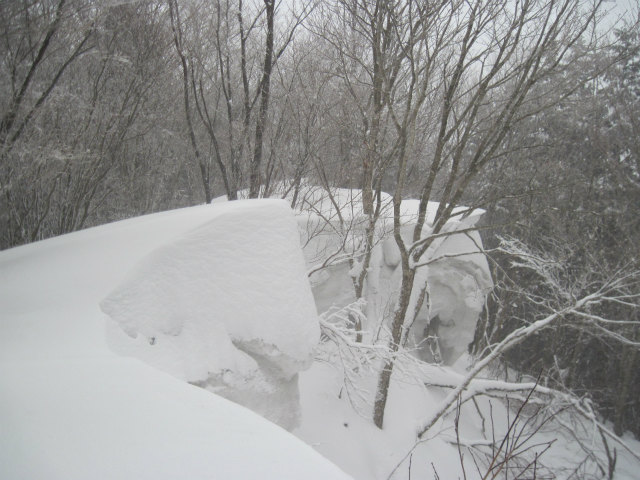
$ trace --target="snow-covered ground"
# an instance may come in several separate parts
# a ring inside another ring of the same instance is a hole
[[[136,218],[0,252],[0,479],[159,479],[163,478],[270,479],[357,479],[478,478],[482,463],[477,468],[467,449],[456,449],[455,412],[437,423],[422,442],[415,446],[416,426],[438,406],[448,390],[423,386],[425,380],[444,385],[459,383],[464,373],[465,357],[450,367],[408,365],[394,373],[383,431],[372,425],[370,405],[353,397],[359,393],[371,401],[376,382],[375,371],[360,370],[358,385],[345,386],[345,373],[327,342],[318,343],[318,326],[293,215],[285,202],[261,200],[219,203]],[[480,399],[477,407],[470,401],[460,409],[459,439],[479,447],[506,430],[507,407],[499,400]],[[543,458],[548,459],[544,478],[566,478],[568,467],[585,456],[575,441],[551,423],[533,443],[557,440]],[[474,289],[463,281],[451,291],[474,311],[478,307],[470,295],[482,281],[482,260],[472,256],[455,270],[477,279]],[[336,295],[332,281],[350,288],[349,280],[326,277],[316,284],[316,301],[326,304],[349,302],[351,293]],[[615,479],[632,479],[639,466],[620,447]],[[227,396],[292,429],[292,435],[254,413],[211,392]],[[393,254],[380,249],[379,265],[391,279]],[[455,252],[472,247],[460,237],[446,247]],[[456,278],[443,267],[439,277]],[[640,451],[639,443],[627,438],[627,444]],[[594,451],[603,456],[602,446],[591,444]]]
[[[277,247],[283,224],[296,225],[284,201],[248,202],[227,205],[198,207],[138,218],[44,241],[0,253],[0,479],[67,479],[284,478],[348,479],[342,471],[290,434],[247,409],[135,359],[118,355],[107,346],[108,317],[100,309],[100,302],[122,284],[145,290],[145,283],[135,283],[137,269],[150,265],[147,256],[162,246],[193,240],[193,232],[210,233],[216,223],[228,230],[220,232],[254,262],[261,246],[246,243],[254,227],[270,248]],[[283,257],[264,258],[254,267],[260,271],[267,269],[285,291],[305,292],[290,284],[304,279],[292,278],[291,270],[302,269],[301,253],[296,245],[299,264],[282,266]],[[272,308],[274,303],[258,299],[245,290],[234,302],[248,312]],[[163,271],[156,262],[156,281],[190,281],[176,262]],[[216,361],[227,362],[235,350],[224,336],[216,346],[224,343],[230,352],[211,351]],[[296,309],[312,308],[309,287]],[[314,324],[308,318],[304,332],[314,344]],[[202,266],[219,268],[212,250]],[[292,255],[285,237],[280,249],[286,260]],[[158,343],[172,340],[155,325]],[[219,284],[237,285],[237,280],[225,277]],[[277,284],[259,290],[273,295]],[[140,317],[127,325],[150,324]],[[294,345],[286,350],[292,355],[302,352]],[[175,368],[191,367],[186,361]],[[273,230],[264,225],[277,222]],[[255,246],[255,255],[245,250]],[[285,334],[275,340],[286,342]],[[204,297],[200,304],[211,306]],[[258,334],[269,338],[263,329]],[[191,338],[194,342],[210,340]]]

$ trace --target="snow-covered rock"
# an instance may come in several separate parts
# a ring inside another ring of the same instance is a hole
[[[226,211],[178,239],[153,251],[134,267],[124,282],[102,301],[101,306],[114,322],[109,330],[109,338],[112,348],[121,354],[138,357],[149,364],[196,385],[204,387],[250,408],[286,428],[294,428],[299,414],[297,372],[310,367],[312,351],[319,339],[318,321],[298,239],[298,233],[293,214],[284,201],[269,200],[256,202],[248,209],[242,203],[225,204]]]

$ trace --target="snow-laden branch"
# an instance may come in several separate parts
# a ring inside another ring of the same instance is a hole
[[[636,453],[621,439],[600,422],[590,403],[571,394],[541,385],[535,382],[518,383],[482,378],[474,378],[467,389],[461,394],[459,403],[455,402],[445,413],[456,407],[456,404],[463,404],[468,400],[480,395],[493,396],[508,396],[513,399],[511,394],[521,392],[534,392],[539,395],[545,396],[546,400],[542,403],[547,405],[551,397],[559,400],[561,404],[570,407],[585,419],[592,423],[605,434],[640,461],[640,456]],[[426,386],[455,389],[464,380],[463,376],[448,371],[439,378],[430,378],[424,382]],[[537,403],[534,397],[528,399],[528,404]],[[455,383],[455,378],[460,378],[461,382]],[[565,428],[570,429],[567,425]]]
[[[636,325],[640,325],[640,321],[636,320],[625,320],[607,319],[595,314],[583,312],[574,312],[574,314],[585,319],[604,324],[611,325],[623,326]]]
[[[634,457],[636,460],[640,461],[640,455],[630,447],[617,435],[600,422],[597,418],[597,416],[590,404],[590,403],[579,402],[574,399],[573,406],[580,415],[591,421],[600,431],[604,435],[608,437],[618,444]]]
[[[422,267],[432,265],[432,264],[446,260],[463,257],[468,257],[481,254],[479,251],[471,251],[467,252],[452,254],[443,254],[420,263],[416,263],[413,265],[415,269]],[[489,253],[494,250],[485,250],[481,253]]]
[[[640,342],[634,341],[627,338],[619,333],[609,330],[598,324],[594,324],[593,326],[597,331],[614,340],[624,345],[632,347],[640,350]]]
[[[421,422],[417,429],[417,433],[418,437],[422,437],[449,409],[456,402],[458,398],[469,386],[472,380],[485,368],[493,361],[497,359],[501,354],[524,340],[536,332],[546,327],[555,321],[569,314],[597,301],[603,297],[600,291],[581,298],[572,305],[561,310],[554,312],[546,317],[531,324],[531,325],[517,329],[507,336],[499,343],[495,346],[489,355],[478,361],[465,377],[461,383],[449,393],[438,408],[428,417]]]
[[[355,410],[365,418],[369,418],[370,413],[360,413],[360,406],[371,406],[371,392],[361,387],[363,376],[378,374],[380,363],[392,361],[397,364],[400,373],[414,380],[416,384],[420,382],[417,372],[421,362],[412,354],[411,350],[404,349],[392,350],[385,341],[377,343],[369,339],[365,332],[358,330],[355,325],[364,324],[367,320],[363,311],[366,301],[362,298],[342,308],[333,308],[320,315],[319,322],[324,341],[321,345],[317,357],[328,362],[342,371],[345,389],[348,398]]]
[[[510,223],[496,224],[481,226],[475,225],[470,227],[457,229],[453,225],[448,228],[444,229],[438,233],[433,233],[421,238],[409,246],[408,253],[412,255],[426,245],[431,243],[435,240],[459,234],[469,234],[473,232],[478,232],[484,230],[494,230],[509,226],[518,225],[518,222],[508,222]]]
[[[365,302],[361,299],[336,311],[331,311],[327,314],[321,315],[319,319],[322,334],[326,336],[327,338],[347,351],[355,364],[361,367],[366,363],[363,359],[365,354],[372,354],[376,357],[382,358],[386,358],[388,351],[387,347],[382,344],[356,342],[352,337],[353,334],[362,333],[357,331],[353,328],[354,323],[354,319],[365,315],[362,311]]]

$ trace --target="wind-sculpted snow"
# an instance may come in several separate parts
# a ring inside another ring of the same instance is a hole
[[[465,207],[456,207],[441,233],[452,233],[436,238],[418,262],[425,265],[418,268],[409,311],[414,311],[423,285],[427,286],[428,302],[424,302],[412,324],[410,335],[419,353],[430,361],[437,360],[452,365],[466,350],[473,338],[476,324],[487,294],[493,285],[486,257],[481,253],[482,241],[477,231],[457,232],[474,227],[484,213],[480,208],[470,211]],[[305,252],[318,311],[322,313],[333,306],[344,306],[354,301],[353,280],[361,267],[356,261],[352,266],[348,262],[348,254],[361,248],[368,222],[362,211],[360,190],[333,189],[330,196],[323,188],[309,186],[301,191],[298,220]],[[365,307],[370,331],[377,330],[380,323],[391,316],[398,293],[401,277],[400,252],[393,237],[393,218],[392,197],[382,192],[379,218],[375,226],[374,245],[364,287]],[[406,245],[411,245],[413,233],[418,217],[419,200],[402,200],[400,208],[401,234]],[[439,204],[430,201],[426,208],[422,239],[430,234]],[[437,335],[438,339],[435,351],[433,342],[424,340]]]
[[[141,332],[134,341],[100,310],[99,302],[125,280],[125,274],[157,250],[193,237],[189,232],[210,232],[218,218],[231,236],[248,220],[264,217],[260,222],[276,222],[279,229],[292,228],[291,212],[282,203],[261,200],[181,209],[110,224],[0,252],[0,479],[50,480],[119,479],[281,479],[286,478],[323,479],[348,479],[338,468],[284,430],[246,409],[132,358],[121,357],[108,347],[105,335],[105,321],[111,322],[112,341],[150,342]],[[178,326],[165,322],[144,324],[147,334],[169,337],[185,337],[177,347],[215,346],[220,364],[230,365],[225,354],[234,355],[254,366],[261,362],[238,350],[222,322],[211,330],[223,334],[217,341],[204,346],[190,322],[183,318]],[[297,366],[304,365],[303,349],[283,333],[269,336],[264,324],[251,332],[262,335],[281,352],[278,366],[264,375],[282,375],[281,367],[291,373],[291,362]],[[296,268],[303,269],[298,244],[281,259],[292,261],[272,271],[282,290],[301,296],[287,299],[302,314],[301,303],[311,304],[310,292],[288,284]],[[247,243],[236,236],[233,241],[252,259],[274,246],[274,236],[261,226],[256,234],[262,237],[247,251]],[[273,312],[268,304],[261,310],[250,302],[256,298],[243,290],[239,310]],[[313,343],[315,311],[310,307],[313,318],[300,318],[300,327]],[[176,288],[196,288],[191,279],[176,274],[176,279],[186,283]],[[263,268],[276,266],[267,256],[255,270],[264,274]],[[257,339],[241,341],[254,356]],[[286,395],[297,392],[298,386],[292,375]],[[280,314],[294,322],[285,304]],[[132,318],[127,328],[142,326]],[[255,281],[255,287],[276,289]],[[283,243],[274,253],[285,251]],[[191,353],[205,357],[205,351]],[[269,319],[262,314],[256,321]],[[245,318],[240,311],[235,318]],[[230,380],[231,371],[223,373]]]
[[[415,335],[419,330],[428,328],[430,333],[437,335],[442,359],[446,364],[453,364],[468,348],[474,337],[477,320],[484,306],[486,296],[493,286],[487,261],[484,255],[477,252],[482,244],[478,231],[465,234],[458,234],[447,237],[429,257],[433,262],[427,268],[431,304],[429,311],[421,312],[413,326]]]
[[[415,286],[411,301],[410,311],[414,311],[421,290],[426,284],[428,301],[423,302],[411,326],[410,337],[421,355],[428,361],[438,360],[451,365],[465,352],[474,335],[477,320],[483,308],[486,297],[493,285],[487,261],[481,252],[482,242],[477,230],[462,234],[454,232],[473,227],[484,212],[480,211],[463,219],[453,218],[445,228],[453,234],[436,239],[421,258],[416,275]],[[367,293],[371,298],[368,303],[376,305],[372,315],[384,315],[393,306],[400,283],[401,268],[399,250],[393,238],[386,238],[374,250],[380,250],[380,254],[373,255],[367,287]],[[402,235],[406,244],[410,244],[414,226],[410,221],[414,217],[408,215],[409,222],[402,227]],[[423,237],[429,234],[431,225],[427,223],[423,231]],[[437,348],[428,338],[438,337]]]
[[[101,304],[102,308],[127,335],[123,335],[116,329],[110,328],[110,341],[113,349],[123,354],[134,356],[169,373],[250,406],[270,419],[288,428],[295,426],[298,409],[297,394],[297,373],[311,365],[313,348],[319,340],[318,321],[298,239],[297,227],[291,211],[284,201],[264,201],[239,213],[232,209],[171,243],[155,250],[140,262],[123,282]]]

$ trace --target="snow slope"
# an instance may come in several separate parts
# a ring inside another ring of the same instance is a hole
[[[249,201],[215,206],[204,206],[152,215],[95,228],[0,253],[0,478],[56,479],[143,478],[349,478],[343,472],[294,437],[250,411],[134,359],[120,356],[108,347],[105,326],[109,318],[100,310],[99,302],[130,278],[128,272],[155,250],[169,243],[185,241],[190,231],[230,215],[241,225],[243,217],[291,215],[283,201]]]
[[[157,306],[156,314],[165,315],[173,301],[186,302],[182,307],[200,309],[195,303],[210,301],[202,290],[195,300],[180,290],[191,276],[176,272],[172,289],[166,279],[172,263],[197,271],[200,262],[182,256],[182,247],[189,245],[207,257],[200,234],[220,248],[218,235],[227,230],[250,235],[259,219],[270,222],[292,215],[284,203],[262,200],[198,207],[138,218],[72,234],[0,253],[0,479],[161,479],[165,478],[262,479],[343,479],[350,475],[361,480],[422,478],[463,479],[454,427],[455,411],[437,423],[422,443],[415,445],[415,427],[439,405],[449,389],[425,386],[423,382],[454,385],[461,381],[465,366],[462,358],[453,367],[425,366],[423,371],[395,368],[382,431],[373,426],[368,404],[355,402],[348,395],[361,392],[370,402],[376,385],[376,373],[363,369],[358,383],[349,390],[340,362],[331,362],[325,351],[309,370],[300,372],[301,423],[294,432],[305,444],[255,414],[220,397],[149,365],[153,347],[167,342],[177,347],[185,340],[164,331],[176,333],[175,324],[162,319],[129,317],[125,323],[136,338],[130,337],[100,309],[100,302],[109,296],[118,312],[131,288],[146,296],[147,273],[164,287],[135,308]],[[544,447],[544,442],[557,439],[543,459],[548,468],[545,478],[565,478],[585,454],[571,435],[552,424],[533,441],[542,445],[531,450],[532,455]],[[494,398],[491,410],[485,398],[478,402],[485,415],[481,418],[471,401],[461,408],[460,433],[462,440],[485,442],[495,433],[499,440],[505,430],[506,406]],[[636,479],[638,468],[631,456],[619,448],[616,479]],[[213,331],[223,335],[216,342],[231,349],[244,346],[222,322]],[[253,264],[280,273],[267,254],[258,253],[247,263],[244,275],[251,275]],[[292,265],[270,280],[278,288],[304,296],[304,288],[280,286],[282,279],[294,277]],[[236,238],[237,251],[255,247],[257,252],[275,236],[261,233],[249,244]],[[477,469],[468,450],[463,448],[467,479],[481,478],[482,463]],[[255,357],[240,349],[237,353],[207,352],[202,359],[225,363],[235,355]],[[191,360],[178,355],[172,374],[185,377]],[[605,456],[595,430],[583,435],[599,457]],[[243,301],[242,310],[255,311],[253,292],[244,291],[235,295]],[[278,337],[278,350],[294,356],[296,348]],[[201,263],[210,270],[217,260],[214,255]],[[451,251],[467,246],[455,242],[447,247]],[[639,443],[627,437],[626,441],[637,452]],[[273,287],[254,283],[252,290]],[[390,257],[383,252],[379,260],[386,263]],[[319,454],[338,464],[345,474]],[[226,284],[211,280],[217,289]],[[137,358],[119,355],[126,350]],[[464,299],[474,308],[474,297]]]

